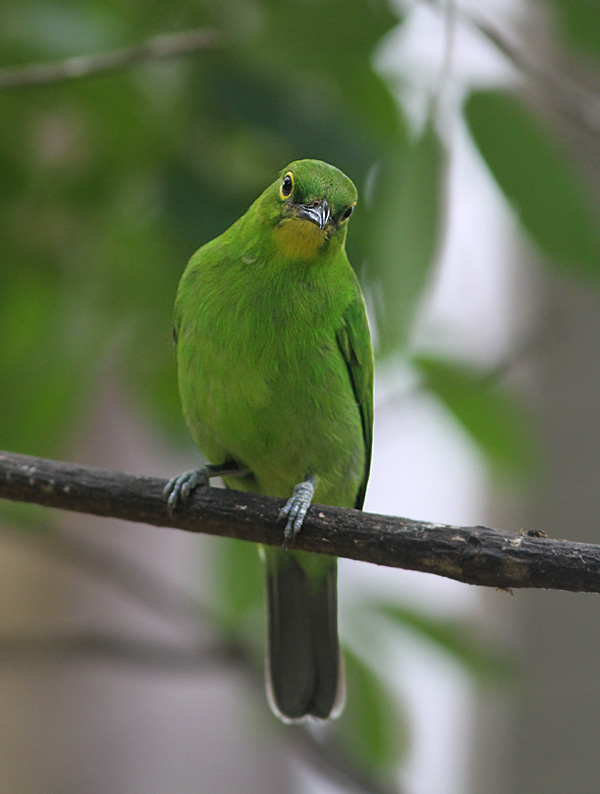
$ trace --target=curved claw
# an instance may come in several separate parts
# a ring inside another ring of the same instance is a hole
[[[306,515],[312,501],[315,487],[313,478],[311,477],[295,486],[293,493],[279,513],[279,519],[287,517],[287,521],[284,531],[284,538],[283,545],[286,549],[289,541],[293,539],[301,529]]]
[[[176,509],[180,502],[184,502],[188,500],[193,490],[199,486],[205,486],[209,484],[209,475],[205,468],[199,468],[184,472],[171,478],[162,492],[167,499],[167,506],[168,512],[172,514]]]

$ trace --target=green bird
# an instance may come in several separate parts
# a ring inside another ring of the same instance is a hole
[[[306,159],[290,163],[238,221],[218,237],[201,247],[191,258],[179,284],[175,307],[174,336],[177,346],[178,382],[184,415],[195,442],[211,463],[173,478],[165,490],[171,510],[212,477],[222,476],[228,488],[288,499],[280,514],[285,522],[282,547],[263,547],[266,565],[268,616],[266,679],[269,701],[275,713],[287,722],[311,716],[323,720],[340,713],[345,694],[337,627],[337,558],[290,549],[313,499],[324,504],[362,509],[369,472],[372,440],[373,357],[363,295],[345,251],[346,231],[358,197],[354,183],[338,169],[322,161]]]

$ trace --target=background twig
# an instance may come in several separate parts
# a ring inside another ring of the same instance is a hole
[[[100,630],[85,630],[42,636],[0,635],[0,667],[7,665],[38,665],[61,661],[118,664],[137,668],[145,673],[198,674],[222,673],[227,665],[232,672],[241,672],[258,693],[263,691],[263,673],[247,650],[239,643],[223,637],[217,642],[196,641],[184,647],[153,640],[119,635]],[[309,729],[306,724],[286,727],[286,737],[295,752],[329,777],[340,782],[347,790],[371,794],[402,794],[398,787],[372,777],[349,757],[331,734],[318,738]]]
[[[108,73],[146,62],[182,56],[196,51],[210,48],[216,45],[220,35],[215,31],[208,29],[198,29],[176,33],[159,35],[149,39],[139,45],[105,53],[72,57],[54,64],[36,64],[0,69],[0,89],[12,89],[25,87],[42,86]]]

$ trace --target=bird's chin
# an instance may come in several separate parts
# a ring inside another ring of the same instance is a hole
[[[286,258],[296,261],[303,260],[308,261],[317,257],[328,237],[329,231],[328,227],[321,229],[316,223],[301,216],[297,215],[283,220],[275,230],[275,240],[280,251]]]

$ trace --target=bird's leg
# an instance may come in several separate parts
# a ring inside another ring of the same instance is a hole
[[[196,487],[208,485],[211,478],[220,476],[241,477],[249,472],[246,468],[233,461],[229,461],[222,464],[208,464],[202,467],[186,471],[171,478],[162,492],[167,499],[167,506],[169,513],[173,513],[179,504],[188,500],[192,492]]]
[[[279,513],[279,519],[287,518],[284,534],[283,547],[287,548],[289,541],[293,539],[301,529],[303,522],[314,495],[315,485],[315,476],[309,475],[304,481],[296,485],[291,496]]]

